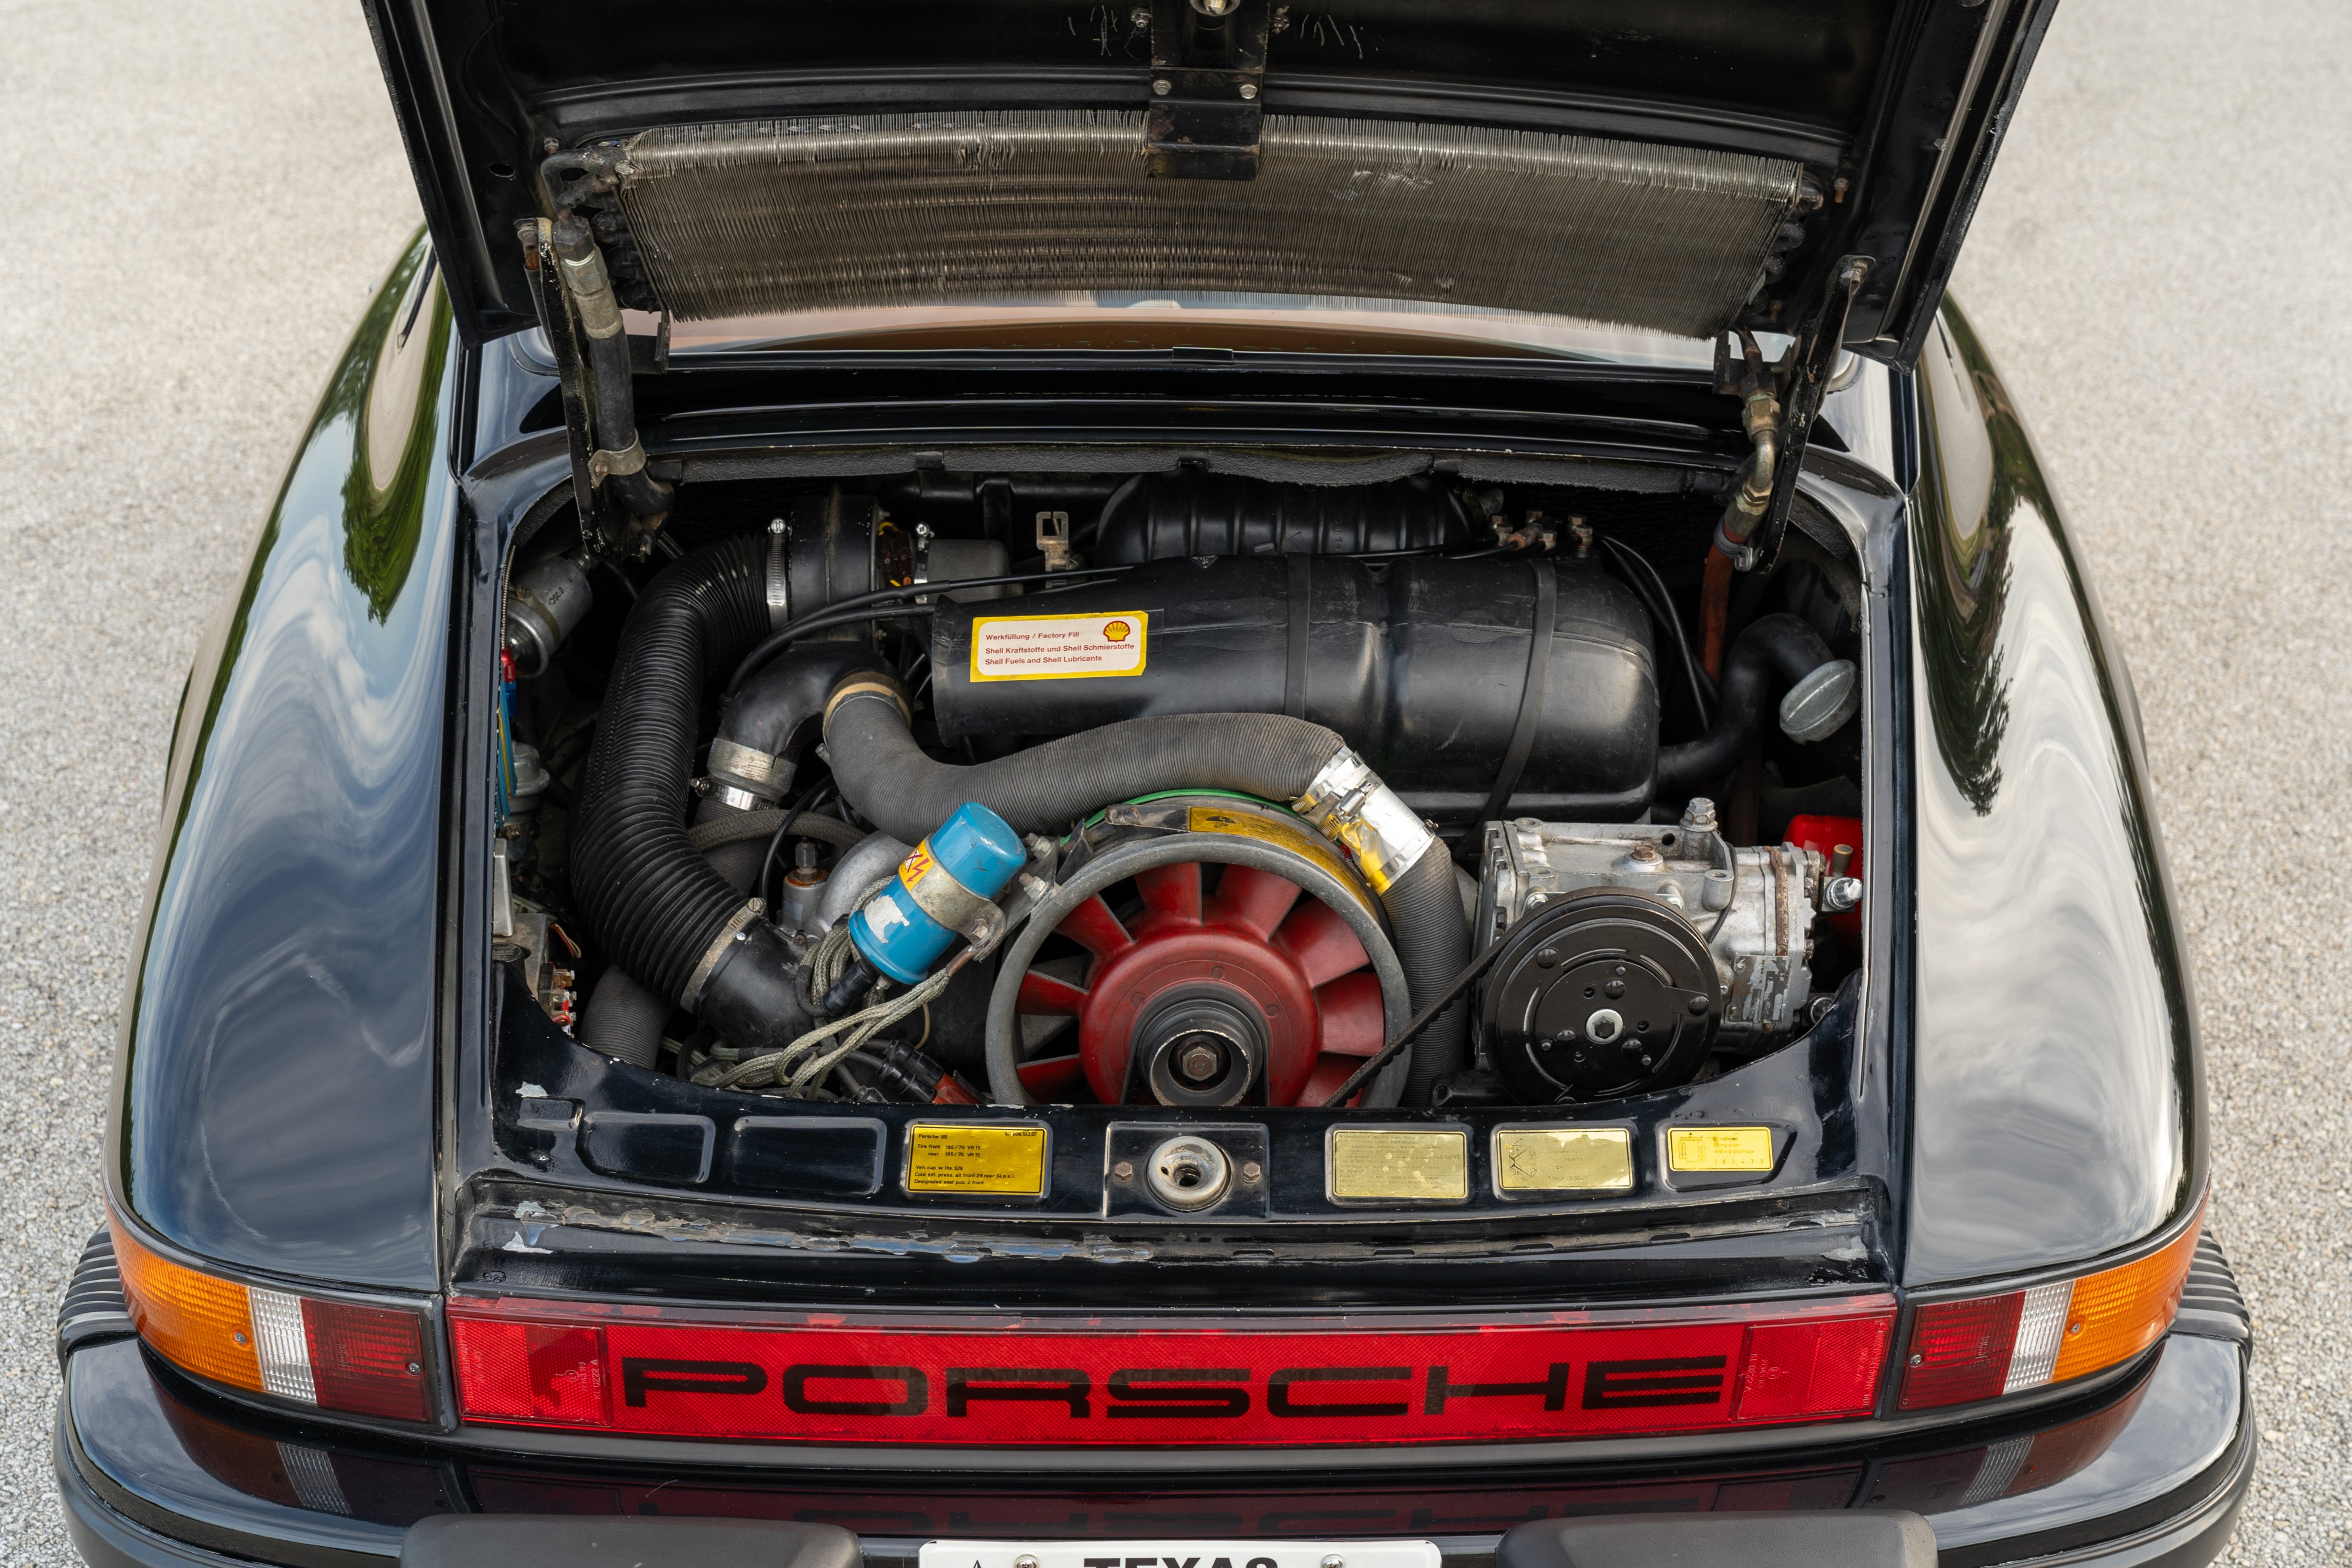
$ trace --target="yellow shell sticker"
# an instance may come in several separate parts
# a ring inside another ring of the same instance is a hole
[[[1146,666],[1149,617],[1143,611],[1106,613],[983,617],[973,620],[969,677],[975,682],[1129,676],[1141,674]]]
[[[1047,1134],[1044,1126],[966,1124],[916,1124],[909,1126],[905,1186],[908,1192],[965,1193],[1033,1197],[1044,1194]]]
[[[1190,831],[1224,834],[1249,838],[1287,849],[1322,867],[1350,891],[1368,912],[1379,915],[1378,906],[1359,889],[1360,879],[1325,840],[1305,827],[1265,813],[1195,805],[1188,810],[1186,825]]]
[[[1329,1193],[1336,1199],[1369,1199],[1462,1201],[1468,1197],[1467,1130],[1334,1129],[1328,1136]]]
[[[1498,1190],[1505,1193],[1629,1190],[1633,1184],[1630,1131],[1620,1126],[1585,1129],[1498,1129],[1495,1134],[1496,1178]]]
[[[1668,1167],[1675,1172],[1709,1173],[1735,1172],[1770,1173],[1774,1165],[1772,1130],[1762,1126],[1688,1126],[1671,1127],[1668,1132]]]

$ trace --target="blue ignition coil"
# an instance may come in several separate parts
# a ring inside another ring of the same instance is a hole
[[[958,936],[974,936],[982,915],[1025,862],[1028,852],[1019,835],[997,813],[976,802],[966,802],[903,861],[895,878],[850,916],[851,939],[859,954],[877,970],[904,986],[921,982]]]

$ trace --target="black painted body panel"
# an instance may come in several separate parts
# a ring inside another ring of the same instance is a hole
[[[462,362],[447,305],[421,236],[391,274],[335,370],[238,590],[197,654],[174,737],[148,916],[135,940],[108,1147],[110,1187],[141,1223],[194,1253],[254,1270],[383,1288],[435,1288],[434,1104],[442,743],[447,711],[447,637],[458,505],[447,444]]]
[[[1963,319],[1948,306],[1919,368],[1926,465],[1914,496],[1916,923],[1911,1152],[1904,1282],[1917,1285],[2056,1265],[2126,1247],[2180,1217],[2203,1193],[2208,1158],[2203,1071],[2194,1007],[2128,680],[2013,404]]]

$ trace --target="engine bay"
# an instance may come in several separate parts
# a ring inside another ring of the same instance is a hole
[[[492,949],[555,1027],[622,1068],[726,1092],[752,1118],[822,1104],[1125,1107],[1148,1119],[1235,1109],[1591,1108],[1723,1075],[1790,1045],[1829,1012],[1861,963],[1862,580],[1843,533],[1801,507],[1769,570],[1711,570],[1717,496],[1481,484],[1434,473],[1365,486],[1282,483],[1182,465],[1142,475],[919,473],[787,486],[749,479],[689,484],[643,560],[597,551],[560,507],[514,547],[504,608]],[[1244,1179],[1227,1141],[1157,1139],[1137,1181],[1178,1212]]]

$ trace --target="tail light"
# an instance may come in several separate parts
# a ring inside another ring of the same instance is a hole
[[[2202,1209],[2178,1239],[2138,1260],[2106,1270],[2015,1291],[1920,1305],[1915,1311],[1905,1356],[1899,1409],[1908,1411],[1952,1406],[2027,1391],[2087,1375],[2129,1358],[2158,1342],[2173,1322],[2203,1219]]]
[[[448,1315],[461,1415],[472,1422],[711,1439],[980,1445],[1126,1446],[1388,1445],[1704,1431],[1866,1417],[1874,1412],[1895,1311],[1892,1297],[1877,1294],[1827,1301],[1682,1312],[1570,1312],[1467,1323],[1338,1320],[1278,1325],[1024,1318],[914,1322],[783,1314],[753,1315],[654,1305],[572,1305],[511,1298],[451,1300]]]
[[[416,1311],[347,1301],[253,1286],[198,1270],[162,1256],[133,1239],[119,1220],[109,1221],[131,1319],[142,1340],[161,1357],[194,1376],[229,1387],[333,1412],[404,1421],[426,1421],[432,1414],[425,1364],[424,1316]]]

